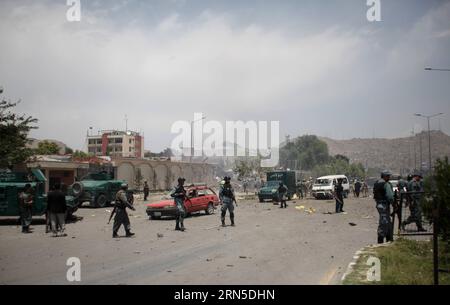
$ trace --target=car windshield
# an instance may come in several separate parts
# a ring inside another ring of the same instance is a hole
[[[317,179],[315,183],[317,185],[328,185],[330,184],[330,180],[328,179]]]
[[[280,181],[268,181],[266,186],[269,187],[275,187],[279,185],[280,183]]]

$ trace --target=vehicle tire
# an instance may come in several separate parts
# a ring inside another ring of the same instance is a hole
[[[82,195],[84,190],[84,187],[82,183],[80,182],[75,182],[72,186],[72,190],[74,197],[78,197]]]
[[[262,203],[265,201],[260,197],[259,198],[259,202]]]
[[[102,208],[107,206],[107,199],[105,195],[104,194],[100,194],[96,199],[95,203],[95,207]]]
[[[211,203],[209,203],[207,209],[205,211],[206,215],[209,215],[214,214],[215,210],[214,205]]]

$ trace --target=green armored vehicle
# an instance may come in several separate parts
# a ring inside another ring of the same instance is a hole
[[[93,173],[89,174],[69,187],[69,194],[75,197],[80,205],[87,201],[91,207],[100,208],[107,206],[113,202],[117,193],[120,189],[122,184],[127,182],[123,180],[114,180],[113,176],[105,172],[98,173]],[[129,201],[133,204],[133,192],[129,191],[128,196]]]
[[[19,203],[18,195],[23,190],[26,184],[30,184],[32,186],[34,193],[34,200],[32,212],[34,216],[41,216],[45,214],[47,206],[47,197],[45,193],[45,185],[46,179],[40,169],[32,169],[31,173],[13,172],[0,172],[0,216],[20,216]],[[78,205],[73,196],[66,196],[66,204],[68,208],[68,215],[72,214],[78,209]]]
[[[258,193],[258,197],[260,202],[264,202],[266,200],[278,201],[278,195],[277,190],[281,181],[286,186],[288,190],[286,196],[290,201],[296,192],[296,173],[293,171],[275,171],[273,172],[267,172],[267,183],[260,189]]]

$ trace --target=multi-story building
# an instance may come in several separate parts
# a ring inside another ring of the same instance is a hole
[[[144,138],[139,133],[131,131],[103,131],[96,135],[88,135],[86,140],[87,152],[96,156],[109,156],[113,157],[136,158],[144,158]]]

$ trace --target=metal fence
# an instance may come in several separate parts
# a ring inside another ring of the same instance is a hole
[[[396,193],[395,203],[392,215],[392,224],[393,228],[392,232],[394,232],[397,226],[397,236],[410,237],[433,236],[433,270],[434,284],[439,286],[439,273],[450,273],[450,241],[447,242],[441,245],[441,249],[439,249],[439,234],[438,226],[439,224],[438,205],[437,201],[433,203],[431,220],[425,218],[422,209],[420,197],[424,196],[424,192],[401,192],[400,195]]]

